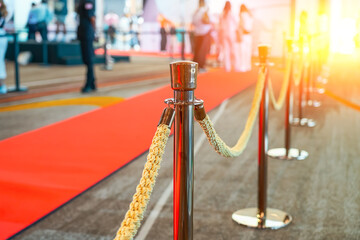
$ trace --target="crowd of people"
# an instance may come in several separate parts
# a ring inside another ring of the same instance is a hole
[[[211,43],[215,43],[218,49],[217,53],[222,60],[226,71],[247,71],[251,70],[251,45],[252,15],[245,5],[241,5],[238,17],[234,14],[231,8],[231,3],[227,1],[220,17],[216,19],[210,14],[204,0],[199,0],[199,7],[195,12],[192,21],[192,27],[190,31],[193,37],[192,46],[194,56],[193,60],[199,64],[200,73],[206,71],[206,56],[209,52]],[[92,0],[79,0],[76,10],[78,18],[77,38],[80,42],[82,60],[87,67],[86,80],[81,92],[85,93],[89,92],[96,91],[95,76],[93,66],[93,59],[94,53],[93,42],[95,39],[96,30],[95,21],[95,2]],[[50,11],[46,0],[42,0],[39,4],[32,3],[27,22],[28,34],[28,40],[34,41],[38,32],[44,42],[48,40],[48,25],[55,16],[56,30],[56,34],[61,32],[64,37],[66,33],[65,19],[68,13],[67,4],[67,0],[56,0],[54,3],[54,10]],[[174,23],[160,15],[158,19],[160,24],[161,46],[160,45],[161,52],[167,52],[174,53],[177,40],[184,41],[184,39],[178,37],[177,30]],[[6,76],[4,57],[6,50],[7,42],[6,38],[0,38],[0,43],[1,47],[0,54],[1,59],[0,64],[0,93],[6,93],[6,87],[4,83]],[[7,13],[3,0],[0,0],[1,4],[0,9],[5,9],[0,11],[0,31],[2,31]]]
[[[238,17],[233,13],[230,1],[227,1],[221,14],[217,22],[209,12],[204,0],[199,0],[199,7],[195,12],[192,20],[194,37],[193,49],[194,55],[193,60],[198,63],[198,66],[201,72],[206,71],[206,56],[209,52],[212,41],[216,43],[218,51],[217,50],[218,57],[222,59],[226,71],[232,71],[245,72],[251,70],[251,60],[252,42],[251,33],[253,26],[253,20],[252,15],[248,8],[243,4],[241,5]]]

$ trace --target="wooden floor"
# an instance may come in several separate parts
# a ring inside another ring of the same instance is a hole
[[[226,159],[216,154],[204,138],[200,128],[196,123],[195,130],[195,172],[194,205],[194,240],[221,239],[227,240],[232,239],[301,239],[305,240],[316,239],[336,240],[341,239],[353,240],[360,239],[360,160],[360,112],[324,95],[315,94],[315,98],[323,103],[320,108],[305,108],[304,116],[315,119],[318,125],[314,128],[292,127],[292,147],[303,149],[309,152],[309,158],[303,161],[288,161],[269,159],[268,174],[268,207],[279,209],[287,212],[293,216],[293,222],[285,228],[278,230],[261,230],[242,227],[230,219],[233,212],[241,208],[256,207],[257,201],[257,155],[258,151],[256,126],[246,151],[239,157],[234,159]],[[131,163],[14,238],[30,240],[47,239],[112,239],[123,218],[139,180],[147,155],[143,154]],[[142,226],[136,239],[159,240],[172,239],[172,194],[171,190],[172,180],[172,136],[168,144],[158,179]],[[225,102],[210,113],[218,133],[229,145],[235,144],[243,129],[250,107],[250,103],[254,93],[254,86]],[[360,76],[359,72],[360,62],[348,59],[334,62],[330,68],[330,76],[326,89],[360,105]],[[269,148],[284,146],[284,109],[278,112],[270,108],[269,119]]]

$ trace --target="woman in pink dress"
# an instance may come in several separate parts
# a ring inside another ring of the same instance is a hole
[[[227,72],[231,71],[233,66],[235,71],[239,71],[240,69],[238,57],[237,51],[238,52],[236,41],[237,20],[234,15],[231,11],[231,4],[228,0],[225,4],[224,9],[220,18],[219,27],[220,33],[219,31],[219,36],[224,56],[224,65]]]
[[[251,33],[253,29],[253,18],[251,13],[247,7],[243,4],[242,4],[240,8],[240,12],[239,15],[240,19],[239,24],[240,44],[239,43],[240,61],[240,71],[244,72],[249,71],[251,70],[252,46],[252,38]]]

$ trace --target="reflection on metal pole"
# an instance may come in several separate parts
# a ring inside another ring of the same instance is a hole
[[[171,72],[171,86],[174,91],[175,119],[174,130],[174,177],[173,208],[174,220],[173,224],[174,230],[174,240],[193,240],[193,201],[194,163],[194,91],[196,88],[196,83],[198,64],[190,61],[178,61],[170,64]]]
[[[258,208],[248,208],[239,210],[232,214],[232,219],[242,225],[262,229],[278,229],[286,226],[291,222],[292,218],[289,214],[280,210],[269,208],[267,208],[267,157],[266,153],[268,148],[267,130],[268,126],[268,93],[267,89],[268,75],[268,62],[269,46],[263,45],[258,46],[259,52],[261,71],[266,74],[264,89],[262,95],[262,99],[259,112],[259,139],[258,162]]]

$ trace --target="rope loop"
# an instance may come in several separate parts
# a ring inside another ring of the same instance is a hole
[[[234,147],[230,147],[218,136],[208,115],[206,115],[204,119],[200,120],[197,119],[198,122],[206,135],[209,142],[217,153],[225,157],[236,157],[240,155],[245,149],[250,138],[257,115],[258,115],[260,103],[262,98],[262,94],[264,87],[265,80],[267,72],[266,67],[262,66],[259,70],[258,80],[256,86],[251,108],[243,131]]]
[[[292,57],[290,54],[290,56],[287,60],[285,68],[285,72],[283,81],[279,95],[279,97],[276,101],[275,95],[273,89],[271,78],[270,77],[268,83],[269,89],[269,93],[272,104],[275,109],[276,110],[280,110],[282,107],[285,101],[285,98],[287,91],[289,85],[290,79],[292,61]]]

